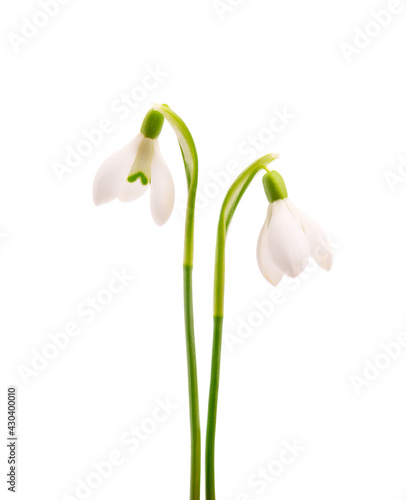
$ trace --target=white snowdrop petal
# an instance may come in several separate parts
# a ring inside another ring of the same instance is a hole
[[[137,151],[143,137],[143,134],[138,134],[132,141],[109,157],[100,167],[96,174],[93,185],[93,199],[96,206],[100,205],[111,201],[116,198],[123,186],[136,156]]]
[[[298,276],[306,267],[310,256],[310,251],[308,241],[302,228],[296,219],[288,209],[283,200],[277,200],[272,205],[272,215],[268,230],[267,237],[268,250],[277,267],[285,274],[293,278]]]
[[[312,218],[295,206],[291,200],[287,199],[285,201],[288,208],[295,216],[299,218],[304,231],[309,243],[310,250],[310,254],[320,267],[327,271],[331,269],[333,262],[333,254],[331,246],[328,241],[327,235],[320,225]]]
[[[135,200],[142,196],[149,188],[149,184],[143,185],[140,179],[135,180],[137,181],[131,183],[126,180],[122,187],[122,188],[117,196],[117,199],[122,202],[130,202]]]
[[[286,206],[291,213],[298,222],[301,226],[302,225],[301,221],[301,217],[303,213],[290,199],[291,198],[286,198],[282,200]]]
[[[151,191],[150,206],[153,219],[156,224],[160,226],[164,224],[169,218],[173,209],[175,197],[175,192],[174,183],[171,174],[167,165],[161,154],[158,143],[156,142],[151,168]]]
[[[118,199],[123,202],[130,202],[136,200],[148,190],[151,177],[151,165],[153,158],[155,145],[157,141],[146,137],[142,134],[142,139],[138,148],[137,153],[130,170],[127,175],[126,180],[117,196]],[[131,182],[128,181],[128,177],[135,175],[141,175],[135,181]],[[146,182],[144,185],[142,181]]]
[[[275,286],[279,283],[283,276],[283,273],[278,269],[276,265],[272,260],[270,253],[268,250],[267,237],[267,233],[272,211],[272,204],[269,204],[267,216],[259,236],[257,246],[257,260],[259,268],[262,274],[266,280]]]

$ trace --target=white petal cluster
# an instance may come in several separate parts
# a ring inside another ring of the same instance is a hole
[[[295,206],[288,197],[269,204],[266,219],[259,236],[257,247],[257,261],[262,274],[272,285],[277,285],[285,274],[293,278],[297,277],[306,267],[311,256],[319,266],[327,271],[331,269],[333,260],[332,250],[325,233],[318,223]]]
[[[173,210],[175,194],[173,179],[160,151],[157,139],[150,139],[139,133],[131,142],[108,158],[99,169],[94,180],[93,189],[93,198],[95,205],[100,205],[117,199],[123,202],[134,201],[145,193],[151,184],[150,206],[153,219],[157,225],[163,225],[169,218]]]

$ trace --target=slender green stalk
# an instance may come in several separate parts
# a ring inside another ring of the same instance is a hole
[[[196,358],[194,334],[193,315],[192,282],[192,267],[184,265],[184,291],[185,313],[185,322],[188,370],[189,390],[190,423],[191,435],[191,466],[190,489],[190,500],[199,500],[200,496],[201,457],[201,436],[199,411],[198,388]]]
[[[184,275],[184,307],[186,342],[188,375],[191,442],[191,465],[190,488],[190,500],[200,500],[201,453],[201,438],[199,408],[197,370],[194,329],[192,283],[194,239],[194,223],[195,205],[198,176],[198,163],[197,154],[193,139],[188,129],[180,117],[173,112],[167,105],[157,105],[153,108],[163,114],[173,128],[177,136],[184,161],[188,188],[188,199],[185,226],[184,257],[183,265]]]
[[[200,496],[201,454],[201,437],[199,407],[198,391],[197,368],[194,329],[192,284],[193,258],[194,228],[194,215],[195,207],[196,187],[190,187],[189,191],[185,227],[184,260],[184,308],[188,372],[189,394],[190,424],[191,432],[191,463],[190,496],[190,500],[199,500]],[[197,177],[197,161],[196,163],[196,179]]]
[[[227,231],[233,215],[242,197],[252,180],[261,169],[267,170],[266,165],[278,157],[274,155],[266,155],[255,162],[242,172],[229,189],[223,203],[220,214],[217,233],[214,280],[214,296],[213,307],[214,313],[211,376],[207,422],[205,467],[206,473],[206,500],[215,500],[215,437],[219,386],[224,306],[225,272],[225,251]]]

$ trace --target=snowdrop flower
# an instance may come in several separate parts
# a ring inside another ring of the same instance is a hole
[[[150,210],[155,223],[160,226],[166,222],[172,213],[174,202],[174,183],[169,170],[160,152],[157,138],[162,130],[164,118],[162,114],[154,110],[150,110],[146,116],[142,125],[140,133],[128,144],[108,158],[99,169],[94,180],[93,189],[93,199],[96,206],[118,199],[123,202],[134,201],[145,193],[151,184]]]
[[[279,173],[272,171],[266,173],[263,178],[264,187],[269,203],[266,219],[259,236],[257,247],[257,261],[262,274],[272,285],[277,285],[285,274],[293,278],[297,277],[306,267],[311,256],[319,266],[327,271],[331,270],[333,258],[332,250],[325,233],[318,223],[294,205],[288,197],[285,183]]]

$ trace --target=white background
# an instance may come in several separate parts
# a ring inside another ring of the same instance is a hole
[[[155,227],[149,212],[149,195],[130,205],[116,202],[95,209],[91,196],[93,177],[105,158],[134,137],[151,102],[166,102],[185,120],[195,138],[200,160],[200,182],[196,228],[194,293],[203,437],[205,428],[211,348],[212,283],[217,216],[226,188],[237,174],[224,175],[231,160],[240,170],[267,151],[281,154],[273,165],[284,177],[292,200],[321,223],[335,247],[335,262],[330,274],[312,266],[300,279],[281,283],[278,298],[258,270],[254,251],[267,206],[260,179],[255,180],[237,210],[228,238],[224,352],[220,392],[217,449],[217,493],[220,500],[292,499],[404,500],[406,459],[405,346],[397,359],[389,361],[383,348],[405,328],[406,224],[406,168],[400,165],[406,156],[405,2],[369,1],[236,1],[221,15],[211,1],[65,1],[50,20],[40,16],[43,8],[34,0],[1,3],[1,120],[0,219],[1,427],[2,499],[6,489],[6,386],[19,386],[19,497],[26,500],[79,498],[74,490],[94,472],[92,463],[105,461],[113,452],[121,452],[122,462],[88,497],[94,499],[188,499],[189,477],[189,428],[182,292],[183,210],[186,191],[182,160],[171,128],[165,124],[159,143],[173,174],[177,191],[174,213],[164,228]],[[133,453],[120,439],[129,428],[150,422],[158,398],[178,406]],[[286,441],[295,441],[302,451],[263,492],[249,484],[249,477],[279,457]],[[77,148],[85,131],[95,130],[107,118],[111,128],[61,181],[55,173],[55,163],[66,164],[67,148]],[[76,322],[82,331],[24,382],[21,374],[50,343],[49,334],[61,332],[69,322]],[[78,315],[88,297],[96,297],[122,269],[133,278],[93,319]],[[288,123],[272,138],[266,129],[276,112],[289,114]],[[377,358],[388,367],[377,372],[373,381],[364,378],[365,361]],[[133,90],[141,98],[131,111],[117,111],[117,103]],[[139,90],[149,70],[165,73],[152,91]],[[46,24],[23,41],[24,18]],[[382,28],[370,13],[397,6]],[[272,314],[259,316],[257,303],[276,299]],[[248,154],[245,143],[252,137],[266,141]],[[343,42],[355,46],[351,56],[345,57]],[[354,384],[355,374],[364,381],[358,392]],[[356,28],[374,33],[367,39]],[[230,349],[230,338],[241,342]]]

